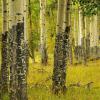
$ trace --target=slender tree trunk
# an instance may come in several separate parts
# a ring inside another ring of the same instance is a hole
[[[86,40],[86,59],[89,59],[90,55],[90,34],[89,27],[90,21],[89,17],[85,17],[85,28]]]
[[[47,64],[48,57],[47,54],[46,39],[46,25],[45,21],[46,15],[46,0],[40,0],[40,30],[41,30],[40,34],[41,34],[40,38],[41,42],[40,40],[41,44],[40,42],[41,48],[41,63],[45,65]]]
[[[10,89],[10,100],[17,100],[17,96],[16,92],[17,86],[17,77],[16,66],[17,68],[16,63],[16,51],[17,47],[16,42],[16,5],[15,0],[14,1],[10,0],[9,1],[9,34],[8,38],[9,46],[9,53],[8,57],[9,59],[10,73],[10,87],[9,85]]]
[[[29,61],[29,57],[28,44],[28,19],[27,21],[28,17],[28,7],[29,5],[28,0],[24,0],[24,40],[25,52],[26,56],[25,54],[26,67],[26,77],[25,75],[26,79],[25,81],[27,82],[27,77],[28,71]],[[35,57],[34,60],[35,62]]]
[[[79,24],[78,23],[79,27],[78,38],[78,49],[77,47],[78,55],[78,62],[81,63],[82,61],[82,40],[81,42],[82,38],[82,11],[80,7],[78,9],[79,14],[78,12],[79,17],[78,15],[79,21],[78,20]]]
[[[82,20],[83,24],[83,32],[82,45],[82,54],[83,58],[82,56],[83,64],[86,65],[86,60],[87,62],[86,55],[86,32],[85,34],[86,29],[85,24],[85,20],[86,16],[83,15],[82,19],[83,18]]]
[[[91,15],[90,24],[90,51],[92,60],[94,57],[95,59],[97,55],[97,51],[98,39],[97,26],[97,15],[93,15],[92,17]]]
[[[79,18],[78,13],[78,9],[75,9],[74,18],[74,39],[75,43],[74,52],[76,60],[78,60],[78,52],[79,54],[78,50],[79,52],[78,47],[79,47],[78,44],[78,34],[79,22],[78,24],[79,20],[78,21]]]
[[[79,9],[79,27],[78,40],[78,45],[81,46],[82,44],[82,40],[81,42],[82,38],[82,28],[83,30],[82,25],[83,27],[82,23],[83,25],[82,20],[83,20],[82,17],[82,11],[80,7]]]
[[[75,9],[75,11],[74,15],[75,13],[74,18],[74,32],[75,44],[76,48],[78,45],[78,30],[77,32],[78,28],[78,16],[77,15],[78,9]]]
[[[25,100],[29,99],[27,97],[27,60],[26,62],[27,58],[27,45],[25,39],[26,41],[26,32],[25,27],[26,29],[26,22],[25,24],[26,18],[26,9],[27,5],[26,4],[26,0],[17,0],[16,3],[17,8],[16,9],[16,19],[17,17],[16,25],[17,41],[17,78],[18,82],[17,95],[17,99],[20,100]]]
[[[2,93],[4,94],[8,92],[8,70],[7,57],[7,44],[8,30],[8,6],[7,2],[8,4],[7,0],[3,0],[2,2],[3,6],[2,10],[3,8],[3,26],[2,39],[2,60],[1,71],[1,75],[2,89]]]
[[[1,76],[1,68],[0,70],[0,100],[2,100],[2,87]]]
[[[81,7],[79,7],[79,35],[78,39],[79,37],[78,41],[79,39],[78,44],[80,46],[79,55],[79,59],[81,59],[80,62],[82,61],[85,66],[86,62],[86,56],[85,43],[85,24],[83,12]]]
[[[29,34],[30,32],[29,37],[29,45],[31,57],[33,60],[34,63],[35,61],[34,51],[33,42],[34,39],[33,34],[35,33],[32,33],[32,28],[33,30],[32,23],[32,12],[31,8],[32,10],[31,5],[31,0],[29,0],[29,6],[28,10],[29,14],[29,27],[30,25],[29,29],[30,27]]]
[[[98,49],[99,41],[98,43],[99,39],[98,36],[99,38],[97,25],[98,18],[97,14],[95,15],[94,16],[94,26],[95,24],[94,29],[94,41],[95,45],[94,50],[95,58],[99,57],[98,56]]]
[[[97,20],[98,18],[97,22],[97,26],[98,30],[97,28],[98,32],[97,30],[98,34],[98,43],[100,43],[100,11],[98,10],[97,18],[98,16]],[[100,46],[98,46],[98,56],[100,59]]]
[[[68,6],[67,11],[68,15],[68,19],[69,23],[68,21],[68,26],[70,26],[69,41],[69,61],[72,66],[73,62],[73,53],[72,49],[73,49],[72,45],[73,37],[72,33],[72,29],[71,20],[72,22],[71,17],[71,5],[72,1],[70,0],[68,0]]]
[[[54,66],[53,75],[53,79],[52,88],[54,93],[57,94],[61,93],[65,93],[66,89],[65,82],[66,84],[66,61],[68,57],[68,51],[65,50],[68,50],[68,38],[70,27],[69,25],[68,27],[68,20],[67,5],[68,5],[67,2],[69,1],[65,0],[58,0],[58,5],[57,20],[57,32],[55,45],[54,58]]]

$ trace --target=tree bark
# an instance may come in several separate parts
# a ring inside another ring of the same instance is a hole
[[[47,64],[48,57],[47,54],[46,39],[46,22],[45,24],[46,20],[45,22],[46,14],[46,0],[40,0],[40,32],[41,30],[40,34],[40,38],[41,52],[41,63],[45,65]]]
[[[68,22],[69,20],[68,25],[70,27],[69,40],[69,61],[72,66],[73,62],[73,50],[72,52],[73,48],[72,46],[74,46],[72,44],[73,38],[72,31],[72,27],[71,22],[72,24],[71,16],[72,18],[71,13],[71,7],[72,3],[71,5],[72,1],[70,0],[68,0],[68,6],[67,10],[68,16]]]
[[[7,57],[7,53],[8,49],[7,51],[7,45],[8,31],[8,4],[7,0],[3,0],[2,2],[3,8],[2,7],[3,13],[3,22],[2,35],[2,54],[1,52],[2,56],[2,60],[1,71],[1,75],[2,89],[2,93],[4,94],[8,92],[8,68]]]
[[[65,82],[66,84],[66,61],[68,57],[68,39],[70,27],[68,25],[68,20],[67,5],[68,5],[67,2],[69,1],[65,0],[58,0],[58,5],[57,20],[57,29],[56,27],[57,31],[56,29],[57,32],[55,44],[54,59],[54,65],[53,74],[53,78],[52,89],[55,94],[64,93],[65,93],[66,89]]]
[[[96,58],[97,57],[97,53],[98,39],[99,39],[98,36],[99,38],[97,31],[97,15],[94,15],[90,17],[90,51],[91,55],[90,53],[91,57],[92,58]]]
[[[84,18],[85,16],[83,14],[83,10],[80,6],[79,9],[79,31],[78,44],[80,48],[79,53],[79,59],[80,61],[78,62],[82,62],[85,66],[86,64],[86,55],[85,42],[85,23]]]
[[[75,44],[74,49],[74,54],[77,61],[78,59],[78,52],[79,54],[78,50],[79,52],[78,47],[79,49],[78,42],[78,33],[79,23],[79,19],[78,21],[79,17],[79,14],[78,9],[75,9],[74,18],[74,44],[75,42],[74,46]]]
[[[8,41],[9,45],[8,43],[9,47],[9,53],[8,51],[9,55],[8,55],[10,70],[10,87],[9,85],[10,91],[10,100],[17,100],[17,93],[16,95],[17,91],[16,93],[17,85],[17,75],[16,66],[17,68],[16,63],[16,51],[17,47],[16,43],[17,45],[16,40],[16,7],[15,0],[9,0],[9,34]]]
[[[26,21],[25,23],[26,19],[26,9],[27,5],[26,0],[17,0],[16,3],[17,8],[16,9],[16,19],[17,19],[16,23],[16,27],[17,39],[16,37],[17,43],[17,78],[18,82],[17,95],[17,99],[20,100],[25,100],[29,99],[27,97],[27,66],[28,68],[27,63],[28,62],[27,59],[28,61],[27,56],[27,51],[26,36],[26,28],[27,30],[26,25]]]
[[[90,55],[90,33],[89,28],[90,22],[90,18],[86,16],[85,21],[85,28],[86,40],[86,59],[89,59]]]
[[[97,28],[98,32],[97,30],[98,36],[98,43],[100,43],[100,11],[98,9],[97,20],[97,26],[98,30]],[[97,54],[100,59],[100,46],[98,46],[98,54]]]

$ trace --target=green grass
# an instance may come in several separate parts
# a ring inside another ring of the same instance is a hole
[[[52,75],[53,65],[52,60],[51,58],[47,66],[43,66],[39,63],[40,61],[40,57],[36,57],[36,63],[32,64],[31,60],[30,59],[30,64],[28,78],[28,96],[29,100],[100,100],[100,63],[99,59],[98,61],[89,62],[87,65],[87,66],[82,65],[74,66],[69,66],[68,64],[67,71],[66,86],[68,87],[67,91],[65,95],[59,96],[53,95],[51,89],[52,81],[51,77]],[[74,84],[75,83],[79,83],[83,86],[80,87],[69,87],[70,84]],[[91,86],[90,91],[85,85],[90,82],[94,82],[93,83]],[[51,78],[48,78],[49,77]],[[39,85],[36,85],[37,84]]]

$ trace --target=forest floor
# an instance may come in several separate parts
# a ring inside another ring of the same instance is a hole
[[[50,58],[47,66],[44,66],[40,64],[40,57],[36,57],[36,61],[33,65],[31,60],[30,59],[30,64],[28,74],[28,96],[29,100],[100,100],[100,60],[93,61],[89,61],[87,64],[87,66],[81,65],[74,65],[72,66],[68,65],[67,70],[67,79],[66,77],[67,83],[66,81],[67,91],[65,95],[63,95],[57,96],[52,94],[51,88],[52,82],[52,78],[53,64],[52,57]]]

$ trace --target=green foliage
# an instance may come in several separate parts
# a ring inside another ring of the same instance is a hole
[[[72,0],[74,5],[79,4],[83,11],[83,14],[87,16],[89,16],[96,15],[98,11],[99,9],[100,11],[100,1],[98,0]]]
[[[40,37],[39,39],[40,35],[40,34],[35,32],[34,30],[32,34],[32,40],[33,38],[32,42],[33,48],[37,48],[37,47],[39,43]]]
[[[9,98],[9,94],[5,94],[2,98],[4,100],[11,100]]]
[[[29,7],[31,8],[32,18],[33,23],[35,19],[36,20],[37,20],[39,16],[40,7],[39,2],[39,0],[31,0],[30,3]]]

